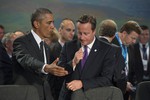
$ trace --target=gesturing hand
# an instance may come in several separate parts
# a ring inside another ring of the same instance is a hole
[[[68,74],[68,70],[67,72],[63,67],[57,66],[57,63],[59,59],[57,58],[54,62],[48,65],[49,64],[46,65],[44,70],[47,72],[57,76],[64,76]]]
[[[74,66],[79,63],[79,62],[83,57],[83,52],[81,47],[75,54],[75,55],[72,62],[74,63],[72,63],[73,65]]]

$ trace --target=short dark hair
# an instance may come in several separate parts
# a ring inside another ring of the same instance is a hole
[[[149,29],[148,26],[144,25],[140,25],[141,29],[144,30],[148,30]]]
[[[4,30],[4,26],[2,25],[0,25],[0,28]]]
[[[31,23],[33,27],[34,27],[33,21],[34,22],[35,20],[39,21],[43,20],[43,15],[48,14],[52,14],[52,13],[49,9],[45,8],[40,8],[36,9],[36,11],[32,14],[31,19]]]
[[[99,31],[99,35],[109,37],[113,37],[115,34],[117,30],[117,24],[115,23],[116,22],[110,19],[105,19],[107,20],[103,20],[100,24],[99,29],[98,33]]]
[[[76,21],[82,23],[82,24],[86,23],[90,23],[92,27],[92,31],[94,31],[96,28],[96,18],[93,16],[87,15],[85,14],[83,15]]]
[[[142,30],[138,23],[135,21],[129,21],[127,22],[121,27],[120,32],[122,33],[124,31],[128,32],[126,33],[129,34],[133,31],[134,31],[138,34],[141,34]]]

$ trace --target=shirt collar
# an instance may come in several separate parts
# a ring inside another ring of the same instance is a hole
[[[99,36],[99,38],[103,38],[107,40],[109,42],[110,42],[109,38],[105,36]]]
[[[59,39],[58,41],[63,48],[64,44],[64,43],[60,41],[62,40]]]
[[[118,32],[117,31],[115,35],[120,45],[124,45],[123,44],[119,36]]]
[[[39,46],[41,45],[39,45],[41,41],[43,41],[32,29],[31,32],[36,41]]]
[[[143,44],[139,42],[140,47],[143,48],[142,44],[143,46]],[[145,46],[147,48],[149,44],[150,43],[146,43]]]
[[[90,51],[95,41],[95,36],[93,40],[89,45],[88,43],[87,47]],[[82,48],[84,51],[83,45]]]

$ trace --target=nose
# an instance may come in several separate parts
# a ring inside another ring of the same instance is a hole
[[[135,38],[132,42],[132,43],[136,43],[136,39]]]
[[[55,26],[53,21],[50,25],[50,26],[53,30]]]
[[[72,30],[70,34],[73,35],[74,35],[75,32],[73,31]]]

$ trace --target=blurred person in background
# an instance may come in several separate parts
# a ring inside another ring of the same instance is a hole
[[[0,42],[3,37],[5,32],[4,27],[3,25],[0,25]]]
[[[75,26],[73,20],[68,18],[65,18],[65,20],[64,18],[60,24],[60,26],[58,30],[59,36],[59,37],[58,41],[54,44],[52,48],[52,52],[54,57],[54,59],[59,58],[61,50],[62,50],[62,48],[66,42],[73,40],[75,32]],[[65,77],[60,77],[54,76],[53,79],[54,77],[53,81],[55,82],[51,82],[49,83],[53,83],[52,86],[52,91],[54,96],[54,100],[58,100],[59,95],[63,82]]]
[[[115,38],[112,40],[112,44],[113,43],[121,47],[122,51],[122,54],[124,58],[125,62],[125,73],[128,79],[128,74],[130,69],[129,66],[133,66],[131,64],[133,63],[132,59],[130,59],[132,55],[130,52],[130,49],[128,49],[129,45],[132,45],[136,43],[138,38],[142,31],[140,26],[139,25],[136,21],[131,20],[126,22],[125,22],[120,29],[120,31],[115,34]],[[124,100],[128,100],[129,98],[130,92],[134,90],[133,87],[133,86],[129,80],[127,80],[126,91],[126,93],[124,95]]]
[[[145,81],[150,81],[150,48],[149,50],[150,46],[150,32],[148,26],[144,25],[141,25],[142,32],[139,36],[138,42],[129,48],[132,54],[131,59],[135,62],[131,65],[133,66],[129,66],[130,70],[129,68],[129,79],[131,83],[132,83],[136,90],[136,85],[137,87],[138,83]],[[134,100],[135,99],[135,95],[136,91],[133,91],[133,94],[131,96],[131,100]]]
[[[12,62],[12,61],[8,55],[5,48],[1,42],[0,40],[0,85],[5,85],[12,84],[13,74],[12,67],[13,69]]]
[[[105,19],[107,20],[103,20],[100,24],[99,29],[99,36],[100,34],[99,38],[104,41],[111,44],[113,46],[115,53],[116,51],[115,56],[116,58],[115,69],[113,77],[113,82],[114,86],[115,86],[121,89],[123,94],[126,92],[127,76],[126,78],[125,71],[125,63],[124,59],[122,55],[121,47],[120,47],[116,45],[111,43],[114,38],[115,38],[115,34],[117,31],[117,24],[115,23],[116,22],[110,19]]]

